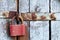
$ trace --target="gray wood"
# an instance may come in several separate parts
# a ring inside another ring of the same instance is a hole
[[[51,11],[54,12],[60,12],[60,1],[58,0],[51,0]]]
[[[16,8],[16,0],[1,0],[0,3],[0,12],[3,11],[1,12],[6,11],[17,11]]]
[[[7,21],[6,19],[0,19],[0,40],[12,40],[12,39],[9,35],[8,37],[8,33],[7,30],[8,32],[7,27],[6,25]]]
[[[29,12],[29,0],[19,0],[19,11],[20,13],[24,13]]]
[[[35,10],[36,8],[38,12],[49,12],[49,0],[30,0],[30,12],[36,12]]]
[[[30,24],[30,39],[33,40],[49,40],[49,21],[31,21]]]
[[[60,21],[52,21],[51,24],[51,32],[52,30],[51,35],[51,40],[60,40]]]

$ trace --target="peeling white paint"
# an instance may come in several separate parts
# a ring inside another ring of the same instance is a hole
[[[24,13],[29,12],[29,0],[19,0],[19,11],[20,13]]]
[[[8,33],[6,29],[6,25],[7,21],[6,19],[0,19],[0,40],[12,40],[11,37],[9,37],[7,33]]]
[[[60,40],[60,21],[52,21],[51,24],[51,32],[52,30],[51,35],[51,39],[54,40]]]
[[[38,9],[37,9],[38,11],[40,8],[40,12],[49,12],[49,0],[30,0],[30,10],[31,12],[35,12],[35,9],[38,5]]]
[[[60,12],[60,1],[58,0],[52,0],[51,3],[51,12]]]
[[[6,11],[17,11],[16,8],[17,10],[16,5],[16,0],[1,0],[0,3],[0,12],[3,11],[1,12]]]
[[[30,40],[49,40],[49,21],[31,21],[30,24]]]

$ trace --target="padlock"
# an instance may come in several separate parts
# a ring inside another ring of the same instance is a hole
[[[26,34],[25,31],[26,33],[25,26],[23,23],[19,24],[21,23],[17,24],[10,24],[10,36],[21,36]],[[13,18],[13,22],[14,20],[16,18]],[[18,18],[20,19],[20,17]],[[21,20],[19,20],[19,21],[20,21]],[[16,21],[15,20],[15,22],[16,22]]]

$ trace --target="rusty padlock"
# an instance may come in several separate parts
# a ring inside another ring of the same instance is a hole
[[[19,36],[27,34],[25,33],[26,29],[25,31],[25,25],[24,25],[22,20],[19,16],[18,18],[14,17],[13,18],[12,22],[11,20],[10,29],[10,36]]]

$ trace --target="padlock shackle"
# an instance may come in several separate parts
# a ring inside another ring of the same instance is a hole
[[[19,19],[20,22],[20,19],[23,25],[23,20],[22,16],[15,16],[12,18],[12,22],[15,18],[17,18],[16,23]]]
[[[22,16],[19,16],[20,20],[21,19],[23,25],[23,20]]]

